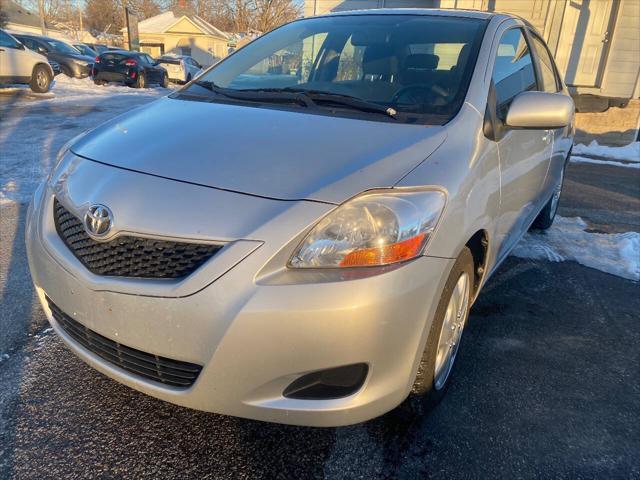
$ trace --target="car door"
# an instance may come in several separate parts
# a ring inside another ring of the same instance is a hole
[[[543,188],[543,198],[549,198],[558,182],[565,166],[568,155],[572,145],[572,125],[552,131],[553,136],[551,160],[547,176]],[[529,31],[529,35],[537,63],[538,77],[540,89],[549,93],[563,92],[563,86],[554,61],[552,56],[544,41],[535,32]]]
[[[194,78],[200,73],[201,67],[193,58],[189,58],[189,70],[193,79]]]
[[[509,129],[504,123],[511,102],[519,94],[526,91],[539,90],[537,80],[534,59],[523,29],[518,27],[511,27],[502,33],[497,49],[492,74],[492,91],[489,102],[494,112],[499,134],[496,139],[500,161],[501,189],[500,209],[496,227],[496,239],[500,245],[498,259],[502,258],[520,238],[532,222],[542,206],[544,201],[543,189],[551,157],[553,136],[550,130]]]
[[[25,46],[23,45],[10,35],[0,29],[0,77],[8,79],[23,80],[31,77],[34,63],[33,59],[25,50]]]
[[[161,81],[161,74],[162,70],[159,66],[150,56],[144,54],[140,56],[143,60],[145,67],[145,72],[147,72],[147,78],[150,83],[157,83]]]

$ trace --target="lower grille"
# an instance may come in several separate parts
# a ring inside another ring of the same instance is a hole
[[[122,345],[96,333],[74,320],[58,308],[51,300],[47,298],[48,304],[56,321],[65,332],[78,343],[88,350],[114,365],[133,374],[173,387],[188,388],[195,382],[202,368],[200,365],[175,360],[148,353]]]
[[[153,278],[176,279],[189,275],[217,253],[223,247],[218,245],[178,242],[123,235],[108,241],[99,242],[91,238],[86,232],[82,221],[73,215],[56,199],[54,203],[54,220],[57,232],[65,244],[87,269],[96,275],[142,278]]]

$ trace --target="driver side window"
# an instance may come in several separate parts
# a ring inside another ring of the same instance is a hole
[[[509,107],[514,98],[520,93],[537,89],[535,74],[530,51],[522,29],[514,28],[505,32],[500,41],[492,75],[496,97],[496,112],[499,119],[504,121]]]

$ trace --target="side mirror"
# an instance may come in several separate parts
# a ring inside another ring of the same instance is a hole
[[[574,113],[574,105],[573,100],[569,96],[559,93],[535,92],[523,92],[516,96],[512,102],[507,113],[505,123],[507,127],[515,128],[538,129],[553,129],[565,127],[571,123]]]
[[[37,47],[37,52],[41,54],[46,55],[47,51],[45,48],[41,47]]]

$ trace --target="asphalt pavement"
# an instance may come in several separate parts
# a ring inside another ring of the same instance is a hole
[[[145,396],[99,374],[74,357],[49,328],[32,292],[23,243],[25,203],[0,205],[0,352],[6,352],[0,362],[0,479],[95,478],[233,478],[252,479],[375,478],[440,479],[499,478],[640,478],[640,285],[572,262],[556,263],[509,258],[489,282],[473,308],[449,391],[443,402],[428,417],[405,405],[380,418],[350,427],[320,429],[276,425],[185,409]],[[571,164],[559,213],[564,216],[582,216],[596,232],[640,231],[640,170],[584,164]]]

